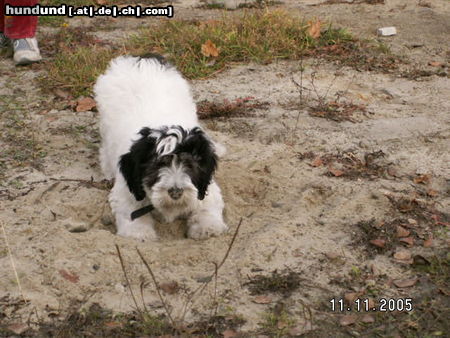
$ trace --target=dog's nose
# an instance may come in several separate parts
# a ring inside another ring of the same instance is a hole
[[[183,189],[181,188],[173,187],[167,190],[169,195],[172,199],[177,200],[181,197],[183,193]]]

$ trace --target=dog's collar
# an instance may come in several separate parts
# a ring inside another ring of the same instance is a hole
[[[130,216],[132,221],[146,214],[151,212],[154,208],[155,207],[151,204],[147,206],[145,206],[132,212]]]

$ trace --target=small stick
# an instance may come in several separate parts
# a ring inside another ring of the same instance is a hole
[[[187,312],[189,304],[193,304],[192,300],[197,293],[201,293],[209,284],[212,280],[214,276],[217,276],[218,272],[218,271],[222,266],[226,260],[229,254],[237,236],[241,226],[243,219],[242,217],[241,217],[234,234],[232,239],[224,256],[220,264],[214,263],[215,267],[215,271],[207,280],[191,293],[190,297],[188,298],[183,307],[182,320],[185,316]]]
[[[8,242],[5,228],[3,222],[0,221],[0,223],[4,237],[5,244],[7,249],[8,255],[10,259],[11,265],[15,276],[19,291],[25,304],[27,304],[27,301],[24,296],[20,281],[15,264],[11,250]]]
[[[131,287],[125,267],[123,259],[118,245],[116,244],[115,244],[118,255],[125,278],[129,289],[133,300],[137,310],[141,316],[141,318],[144,318],[143,314],[138,305],[133,291]]]
[[[176,330],[177,326],[174,320],[171,315],[171,314],[163,297],[162,296],[159,285],[158,284],[155,276],[150,266],[145,259],[137,247],[136,246],[136,250],[140,257],[150,274],[154,283],[159,297],[164,307],[166,313],[172,324]]]

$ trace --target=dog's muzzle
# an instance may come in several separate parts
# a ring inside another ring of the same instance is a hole
[[[173,187],[169,189],[168,188],[168,193],[170,197],[174,200],[178,200],[182,195],[184,190],[181,188]]]

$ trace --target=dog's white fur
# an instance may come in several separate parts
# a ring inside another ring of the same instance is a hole
[[[220,189],[213,179],[203,200],[197,199],[197,190],[181,167],[174,164],[160,170],[158,182],[149,189],[145,187],[146,199],[138,202],[130,190],[118,164],[122,155],[130,151],[133,142],[139,138],[138,132],[144,127],[155,129],[166,126],[178,125],[188,130],[199,126],[195,105],[187,82],[174,67],[163,65],[156,59],[141,59],[129,56],[122,56],[113,60],[105,74],[99,77],[94,89],[98,109],[100,113],[100,131],[102,139],[100,154],[101,167],[107,179],[116,179],[108,200],[115,218],[118,234],[142,240],[153,240],[158,239],[153,227],[155,217],[158,221],[171,222],[180,217],[187,217],[188,236],[197,240],[221,234],[227,230],[222,214],[224,205]],[[168,137],[158,144],[158,154],[170,154],[176,145],[177,138]],[[150,203],[154,204],[155,210],[132,221],[130,216],[132,212]],[[185,190],[180,199],[174,200],[169,197],[167,189],[175,185]],[[216,154],[220,156],[224,149],[216,146]]]

